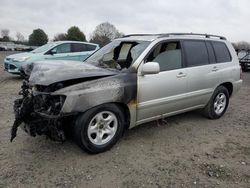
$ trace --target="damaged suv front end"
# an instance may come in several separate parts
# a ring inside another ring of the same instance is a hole
[[[23,82],[20,93],[22,97],[14,102],[15,121],[11,131],[11,142],[16,136],[19,125],[28,133],[32,136],[41,135],[45,135],[56,141],[65,141],[65,123],[67,128],[74,124],[75,118],[79,115],[99,105],[111,103],[125,105],[128,109],[128,117],[134,109],[134,112],[137,98],[137,72],[130,66],[145,49],[149,45],[148,41],[115,41],[111,44],[104,47],[91,56],[86,62],[73,63],[69,61],[42,61],[26,65],[22,68],[21,72],[26,78]],[[131,117],[125,120],[128,125]]]
[[[18,126],[21,126],[28,133],[32,136],[41,135],[46,135],[50,138],[57,141],[65,141],[65,135],[63,129],[63,121],[69,117],[83,111],[83,107],[76,109],[81,105],[74,106],[77,102],[73,102],[80,99],[76,95],[75,97],[77,89],[79,92],[79,87],[83,87],[90,81],[117,74],[117,72],[99,68],[92,65],[80,63],[75,63],[73,67],[71,62],[63,61],[49,61],[47,62],[38,62],[25,66],[22,70],[26,76],[26,80],[24,80],[19,93],[22,97],[21,99],[17,99],[14,103],[14,110],[16,119],[12,128],[11,141],[15,138]],[[81,90],[82,94],[86,92],[86,91]],[[71,94],[73,90],[75,94]],[[73,85],[73,88],[69,87]]]

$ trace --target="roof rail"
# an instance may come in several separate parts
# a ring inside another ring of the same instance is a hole
[[[125,35],[121,38],[124,38],[134,36],[156,36],[159,34],[128,34],[130,35]]]
[[[206,34],[192,33],[167,33],[165,34],[163,33],[158,35],[160,35],[160,37],[167,37],[176,35],[181,36],[181,35],[194,36],[203,36],[207,38],[215,37],[220,39],[222,40],[226,40],[226,38],[222,36],[214,35],[210,34]]]

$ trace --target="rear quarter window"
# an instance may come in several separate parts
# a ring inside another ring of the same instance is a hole
[[[73,42],[72,47],[73,52],[79,52],[92,51],[96,49],[96,46],[94,45],[86,44],[74,43]]]
[[[87,44],[86,46],[88,51],[92,51],[96,49],[98,47],[94,45],[91,45]]]
[[[212,42],[212,46],[213,46],[217,62],[218,63],[231,62],[232,59],[229,51],[227,47],[224,43],[220,42]]]

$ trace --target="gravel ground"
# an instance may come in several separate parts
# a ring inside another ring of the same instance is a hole
[[[209,120],[194,112],[187,113],[166,119],[167,123],[159,126],[155,121],[135,128],[126,132],[123,138],[110,151],[96,155],[87,155],[71,141],[61,144],[51,141],[42,136],[34,138],[27,135],[22,131],[18,131],[18,135],[13,143],[9,143],[10,135],[10,129],[14,120],[12,106],[21,85],[21,80],[18,76],[14,76],[4,72],[2,62],[7,52],[0,52],[0,158],[0,187],[124,187],[238,187],[250,187],[250,77],[250,73],[244,73],[244,84],[239,93],[232,98],[227,112],[220,120]]]

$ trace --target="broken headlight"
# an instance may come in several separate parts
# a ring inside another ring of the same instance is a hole
[[[40,113],[48,115],[59,115],[60,113],[66,98],[66,96],[60,95],[59,95],[41,94],[43,93],[39,94],[36,94],[33,99],[34,109],[34,111]]]

